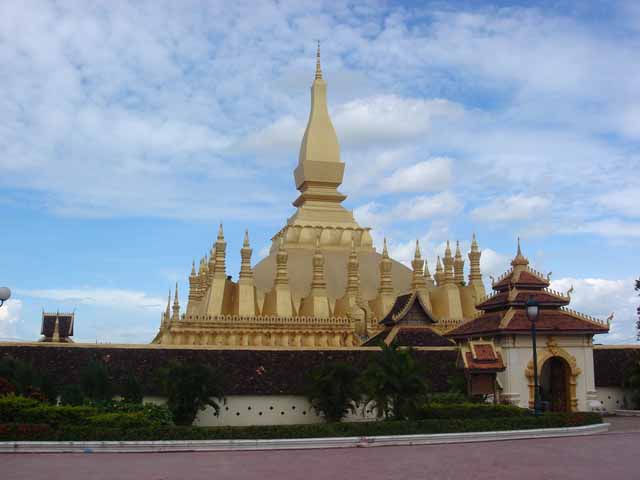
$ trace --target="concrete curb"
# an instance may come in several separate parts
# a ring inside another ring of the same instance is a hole
[[[486,432],[415,435],[357,437],[250,440],[197,440],[175,441],[144,441],[42,442],[0,442],[0,453],[130,453],[161,452],[270,450],[344,448],[357,447],[403,446],[497,441],[544,438],[580,436],[604,433],[610,428],[608,423],[576,427]]]
[[[629,410],[618,409],[614,410],[614,415],[618,416],[631,417],[640,417],[640,410]]]

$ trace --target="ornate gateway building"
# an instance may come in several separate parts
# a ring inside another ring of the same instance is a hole
[[[347,197],[339,191],[346,165],[341,161],[339,143],[328,112],[326,97],[327,85],[323,78],[318,50],[315,78],[311,88],[311,111],[302,142],[294,177],[299,196],[293,203],[297,210],[273,237],[269,255],[252,268],[251,259],[252,252],[247,232],[240,252],[241,264],[238,282],[232,281],[226,270],[226,244],[221,224],[212,250],[192,268],[186,312],[181,315],[177,287],[172,307],[170,298],[162,317],[160,329],[153,344],[190,345],[305,347],[352,347],[361,345],[384,328],[379,322],[389,316],[399,296],[414,294],[432,321],[430,327],[441,334],[476,315],[475,306],[485,295],[480,268],[480,251],[474,236],[469,256],[470,268],[467,282],[464,276],[464,261],[458,244],[453,254],[448,242],[441,262],[439,256],[433,278],[417,244],[411,270],[388,256],[386,241],[381,254],[374,249],[369,228],[360,226],[341,202]]]

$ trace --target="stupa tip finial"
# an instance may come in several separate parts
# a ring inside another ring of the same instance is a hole
[[[522,256],[521,249],[520,238],[518,235],[517,240],[517,256]]]
[[[217,236],[218,240],[223,240],[224,238],[223,226],[222,222],[220,222]]]
[[[248,229],[245,229],[245,232],[243,244],[244,247],[248,247],[250,246],[249,239]]]
[[[419,240],[417,239],[416,238],[415,254],[415,258],[419,258],[421,257],[421,253],[419,244]]]
[[[461,257],[460,243],[457,239],[456,244],[456,254],[455,252],[456,257]]]
[[[383,240],[383,257],[387,257],[388,255],[388,250],[386,236]]]
[[[192,261],[192,266],[191,275],[194,276],[196,275],[195,260],[194,258]]]
[[[315,79],[322,79],[322,73],[320,59],[320,40],[318,40],[317,43],[316,65]]]

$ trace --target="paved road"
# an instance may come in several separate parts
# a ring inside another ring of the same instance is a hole
[[[594,479],[640,479],[640,469],[637,456],[637,446],[640,441],[640,419],[616,419],[612,433],[583,437],[493,442],[472,444],[286,451],[125,454],[22,454],[0,455],[0,477],[4,480],[22,479],[37,480],[114,479],[133,480],[204,479],[210,480],[237,479],[329,479],[333,480],[422,479],[492,479],[538,480],[543,479],[581,480]]]

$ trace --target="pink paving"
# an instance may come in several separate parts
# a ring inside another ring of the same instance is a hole
[[[122,454],[17,454],[0,455],[0,477],[4,480],[22,479],[37,480],[112,479],[135,480],[196,479],[301,479],[362,480],[391,479],[516,479],[521,480],[536,479],[638,479],[640,475],[637,459],[637,445],[640,440],[640,419],[614,419],[612,433],[583,437],[495,442],[470,444],[318,450],[241,452]]]

